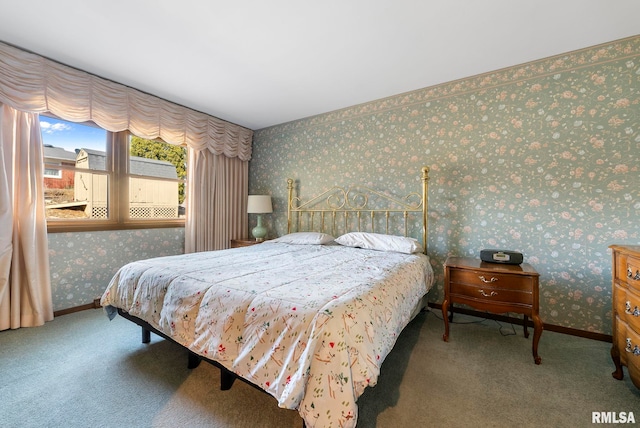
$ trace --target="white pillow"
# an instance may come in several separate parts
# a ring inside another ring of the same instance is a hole
[[[325,233],[315,232],[295,232],[272,240],[269,242],[277,242],[293,244],[300,244],[321,245],[329,243],[333,241],[334,237],[330,235]]]
[[[408,237],[381,234],[364,232],[352,232],[343,235],[335,239],[335,242],[344,246],[354,247],[384,251],[388,251],[399,252],[409,254],[423,252],[422,247],[416,239]]]

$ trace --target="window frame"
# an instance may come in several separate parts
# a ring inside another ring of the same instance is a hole
[[[56,168],[53,168],[54,164],[45,164],[45,167],[43,173],[43,177],[46,179],[62,179],[62,168],[60,168],[61,164],[58,164]],[[51,174],[52,171],[55,171],[57,173],[55,175]]]
[[[90,170],[62,165],[56,165],[57,169],[64,169],[74,171],[84,171],[106,175],[108,184],[108,219],[47,219],[47,233],[57,233],[83,231],[96,231],[117,230],[185,227],[185,217],[170,219],[165,218],[153,219],[148,218],[138,219],[131,219],[129,215],[129,187],[130,177],[141,177],[129,174],[129,138],[132,134],[128,131],[113,132],[106,130],[107,136],[105,144],[106,170]],[[87,126],[100,127],[93,122],[81,122],[82,125]],[[65,120],[51,114],[44,114],[42,116]],[[43,162],[43,170],[55,166]],[[175,179],[179,183],[187,180]],[[171,179],[162,179],[166,181],[174,181]],[[159,141],[169,144],[159,139]]]

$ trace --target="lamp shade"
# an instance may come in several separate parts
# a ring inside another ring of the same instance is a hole
[[[260,214],[268,213],[272,213],[271,195],[249,195],[248,198],[247,213]]]

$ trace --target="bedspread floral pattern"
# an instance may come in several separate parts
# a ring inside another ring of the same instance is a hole
[[[258,246],[142,261],[125,266],[118,272],[103,295],[102,304],[119,307],[147,321],[196,353],[214,360],[273,395],[282,407],[298,410],[309,427],[354,427],[357,420],[357,399],[367,386],[376,385],[381,364],[393,346],[399,334],[410,319],[410,312],[428,290],[433,280],[428,258],[420,254],[413,255],[331,246],[300,246],[278,243],[265,243]]]

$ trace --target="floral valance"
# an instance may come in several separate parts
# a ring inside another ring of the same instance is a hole
[[[63,119],[75,122],[92,121],[108,131],[116,132],[127,130],[140,137],[150,139],[160,138],[168,143],[185,145],[196,150],[208,150],[215,154],[250,161],[253,130],[251,130],[187,108],[123,85],[113,82],[5,44],[0,42],[0,103],[5,103],[19,110],[40,113],[48,111]]]

